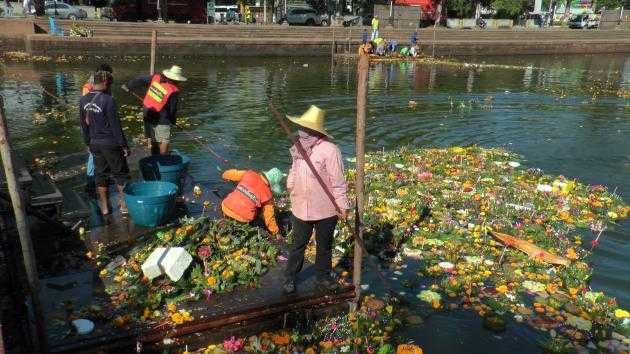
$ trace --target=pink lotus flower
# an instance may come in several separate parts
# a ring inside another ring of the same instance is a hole
[[[288,260],[287,257],[286,257],[282,255],[278,255],[277,258],[278,261],[283,262],[287,261]]]
[[[239,351],[243,348],[244,344],[244,340],[241,338],[235,339],[237,338],[233,336],[229,339],[224,340],[223,345],[224,349],[229,351],[230,352],[234,353]]]

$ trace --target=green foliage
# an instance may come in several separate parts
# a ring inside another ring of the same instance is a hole
[[[318,14],[323,14],[328,13],[328,1],[326,0],[306,0],[306,3],[310,6],[317,11]]]
[[[470,17],[474,12],[474,3],[468,0],[452,0],[447,2],[447,7],[448,11],[454,14],[459,18]]]
[[[601,10],[599,9],[605,8],[610,10],[619,8],[623,5],[630,7],[630,1],[616,0],[598,0],[596,4],[597,9],[595,10]]]
[[[497,18],[513,18],[518,16],[527,10],[529,7],[533,7],[533,1],[525,0],[492,0],[491,7],[497,11]]]

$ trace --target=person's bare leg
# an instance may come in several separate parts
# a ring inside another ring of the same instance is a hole
[[[97,188],[97,192],[99,197],[99,203],[101,211],[102,214],[105,215],[109,214],[108,204],[107,187],[98,186]]]
[[[160,144],[156,142],[153,142],[151,146],[151,155],[156,155],[160,154]]]
[[[124,186],[122,185],[117,185],[117,189],[119,193],[119,207],[121,211],[127,211],[127,206],[124,197],[124,191],[123,193]]]
[[[169,143],[162,142],[160,145],[160,154],[163,155],[167,155],[169,150]]]

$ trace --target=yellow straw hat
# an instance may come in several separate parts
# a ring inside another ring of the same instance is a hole
[[[181,67],[176,65],[174,65],[169,69],[163,70],[163,75],[172,80],[177,81],[187,81],[187,78],[182,75],[182,71],[183,71]]]
[[[324,127],[325,117],[325,111],[314,105],[311,105],[307,111],[299,117],[287,115],[287,119],[294,123],[298,125],[306,128],[320,133],[332,138],[332,136],[326,131]]]

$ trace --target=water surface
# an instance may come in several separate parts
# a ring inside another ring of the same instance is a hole
[[[392,149],[402,145],[433,147],[476,144],[486,147],[504,147],[523,155],[527,165],[540,168],[551,174],[560,174],[592,184],[603,184],[615,189],[630,203],[630,100],[617,96],[620,89],[630,90],[630,56],[572,56],[491,57],[487,62],[522,66],[515,69],[458,67],[441,65],[377,64],[370,69],[366,141],[368,150]],[[356,73],[354,64],[338,64],[331,73],[330,60],[319,58],[215,58],[195,61],[160,59],[158,66],[182,65],[189,79],[182,89],[181,114],[200,124],[188,132],[175,134],[172,144],[192,157],[191,172],[197,180],[225,187],[220,180],[220,169],[226,167],[191,138],[191,134],[239,168],[289,167],[288,143],[267,110],[270,98],[284,112],[297,115],[314,103],[327,111],[327,126],[346,157],[353,157]],[[25,160],[51,152],[62,155],[84,151],[75,116],[60,120],[33,121],[34,113],[47,110],[56,103],[43,92],[42,88],[75,104],[82,84],[96,64],[8,63],[0,75],[0,92],[5,98],[13,144]],[[413,337],[429,352],[456,353],[503,353],[536,351],[537,334],[524,326],[511,325],[500,337],[484,331],[477,315],[471,312],[433,315],[422,327],[408,329],[404,334]],[[626,221],[605,233],[592,259],[596,270],[591,286],[617,297],[622,307],[630,308],[630,223]],[[148,62],[113,62],[117,85],[147,70]],[[137,101],[116,87],[114,94],[118,104],[135,105]]]

